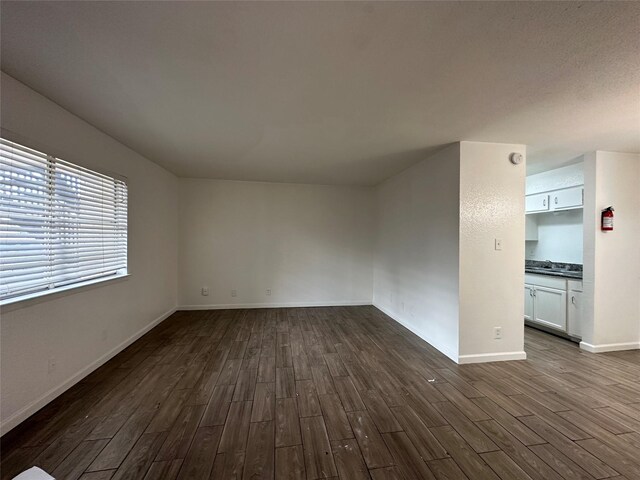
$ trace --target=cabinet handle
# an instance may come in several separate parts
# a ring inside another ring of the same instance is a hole
[[[576,305],[574,304],[576,304],[575,297],[576,296],[572,296],[571,299],[572,304]]]

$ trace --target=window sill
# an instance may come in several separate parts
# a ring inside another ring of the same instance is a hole
[[[91,287],[126,279],[131,276],[130,272],[106,277],[93,279],[49,290],[45,290],[15,297],[6,299],[0,301],[0,306],[5,311],[12,310],[33,304],[38,303],[38,300],[52,299],[52,297],[65,296],[64,294],[69,294],[78,293]]]

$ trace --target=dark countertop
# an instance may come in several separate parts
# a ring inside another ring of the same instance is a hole
[[[549,261],[529,260],[525,260],[525,273],[536,274],[565,278],[576,279],[581,280],[583,276],[583,266],[580,264],[562,263]]]
[[[557,271],[551,270],[533,269],[525,268],[525,273],[533,274],[537,274],[556,277],[568,278],[573,279],[582,280],[583,276],[581,271]]]

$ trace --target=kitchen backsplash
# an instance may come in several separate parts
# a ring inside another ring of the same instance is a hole
[[[538,241],[527,241],[525,258],[531,260],[549,260],[553,261],[580,264],[583,260],[583,209],[578,209],[557,214],[551,213],[535,214],[538,231]]]

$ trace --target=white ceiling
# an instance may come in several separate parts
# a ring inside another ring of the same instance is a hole
[[[2,70],[179,176],[291,182],[372,185],[400,171],[446,143],[462,140],[528,144],[531,172],[557,165],[593,149],[640,152],[640,2],[591,2],[370,2],[34,2],[2,2]]]

